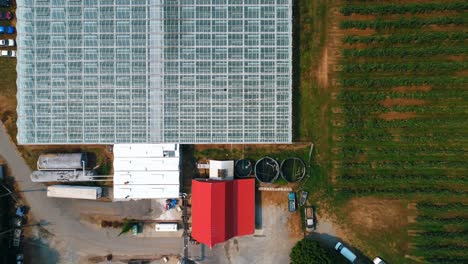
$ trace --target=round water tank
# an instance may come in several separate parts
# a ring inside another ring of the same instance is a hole
[[[260,181],[266,183],[272,183],[276,181],[279,175],[279,166],[278,162],[274,159],[269,157],[264,157],[256,162],[254,169],[255,177]]]
[[[239,178],[245,178],[250,176],[252,172],[252,164],[250,160],[246,159],[240,159],[235,162],[235,176]]]
[[[304,163],[301,159],[295,157],[291,158],[288,158],[281,162],[280,171],[282,178],[291,183],[301,181],[304,177],[306,172],[306,168]]]

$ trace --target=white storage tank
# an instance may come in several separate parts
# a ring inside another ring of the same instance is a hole
[[[92,170],[87,170],[83,171],[77,170],[40,170],[38,171],[33,171],[30,177],[33,182],[61,182],[84,181],[93,181],[94,177],[93,176],[97,175],[96,171]]]
[[[47,191],[47,196],[50,197],[63,198],[84,199],[95,200],[101,197],[102,193],[102,187],[84,186],[60,185],[51,185],[53,186],[48,186]]]

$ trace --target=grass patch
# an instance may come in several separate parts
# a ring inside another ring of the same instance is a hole
[[[298,1],[294,1],[293,10],[293,88],[293,137],[295,141],[315,141],[320,133],[320,109],[324,104],[328,98],[328,94],[320,89],[318,83],[317,78],[315,73],[322,57],[327,37],[327,27],[328,17],[327,17],[329,5],[326,1],[319,1],[302,0]]]

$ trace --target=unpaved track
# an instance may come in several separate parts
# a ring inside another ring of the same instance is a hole
[[[44,221],[50,224],[44,227],[54,235],[54,245],[59,245],[63,257],[60,262],[73,263],[72,259],[78,256],[111,254],[120,255],[148,255],[171,254],[180,254],[183,247],[183,242],[181,238],[134,238],[130,236],[117,237],[118,230],[105,230],[91,227],[80,222],[79,217],[80,213],[96,213],[89,207],[93,203],[99,202],[62,199],[47,198],[44,185],[37,183],[32,183],[29,177],[31,170],[20,156],[5,130],[3,125],[0,121],[0,155],[4,157],[16,180],[24,198],[31,208],[30,215],[30,221]],[[95,205],[107,215],[142,213],[127,209],[141,207],[140,211],[146,210],[152,204],[148,201],[132,202],[132,204],[101,202]]]

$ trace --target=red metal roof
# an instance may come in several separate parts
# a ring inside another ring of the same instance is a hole
[[[233,237],[238,236],[253,234],[255,226],[255,183],[254,179],[238,179],[240,180],[216,181],[210,180],[206,181],[192,180],[192,237],[199,242],[207,245],[211,247],[218,243],[223,242]]]

